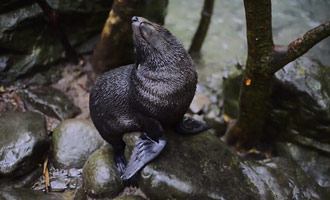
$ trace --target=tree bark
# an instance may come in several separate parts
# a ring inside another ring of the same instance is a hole
[[[131,19],[136,13],[136,7],[138,6],[139,0],[115,0],[112,7],[101,34],[100,40],[97,45],[94,51],[92,59],[92,63],[93,69],[97,72],[103,72],[115,67],[116,67],[134,62],[133,46],[132,41],[128,38],[132,35],[131,26]]]
[[[192,41],[191,45],[189,49],[189,54],[199,54],[203,43],[207,34],[208,29],[209,25],[210,24],[214,6],[214,0],[204,0],[204,5],[201,14],[201,19],[199,25],[195,34]]]
[[[264,123],[267,115],[267,103],[269,98],[272,82],[275,72],[282,68],[287,64],[305,53],[316,44],[330,35],[330,23],[326,22],[319,26],[309,31],[302,37],[292,42],[287,46],[279,46],[273,44],[271,17],[271,0],[244,0],[245,12],[247,29],[248,55],[246,66],[241,86],[239,100],[239,115],[234,125],[230,126],[226,132],[225,141],[230,144],[235,145],[238,150],[243,149],[250,149],[259,142],[263,134]]]
[[[158,23],[164,23],[164,19],[168,2],[168,0],[155,0],[151,1],[145,0],[115,0],[112,7],[103,29],[100,40],[93,53],[92,62],[93,69],[97,72],[104,72],[120,66],[130,64],[134,62],[134,49],[132,36],[131,21],[132,16],[141,15],[149,19]]]

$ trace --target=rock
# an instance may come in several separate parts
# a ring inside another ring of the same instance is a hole
[[[82,184],[82,174],[81,176],[82,169],[78,169],[72,168],[67,170],[65,169],[56,169],[52,166],[49,170],[49,176],[50,186],[49,190],[52,192],[61,192],[65,191],[65,192],[68,196],[72,190],[73,191],[72,196],[74,192],[74,191],[80,188],[81,188]],[[35,190],[40,190],[45,191],[45,178],[46,177],[42,176],[36,181],[35,181],[31,188]]]
[[[38,180],[43,174],[43,168],[40,166],[38,167],[27,174],[24,175],[19,177],[4,177],[0,179],[0,188],[20,188],[24,187],[25,188],[29,188],[33,186],[36,180]]]
[[[243,172],[250,180],[254,184],[258,191],[262,199],[269,200],[289,200],[312,199],[310,200],[329,199],[330,197],[330,192],[324,188],[320,187],[313,179],[309,174],[304,173],[302,169],[297,166],[291,159],[275,157],[276,158],[267,159],[262,161],[256,162],[249,162],[241,163],[243,168]]]
[[[203,109],[206,105],[210,103],[210,101],[209,97],[201,93],[196,93],[192,102],[190,105],[189,109],[194,113],[198,113],[203,110]]]
[[[318,62],[305,57],[301,57],[294,62],[290,63],[283,69],[277,72],[272,89],[269,105],[269,115],[265,123],[265,131],[268,135],[276,138],[310,147],[324,152],[330,155],[330,97],[330,68],[324,66]],[[238,99],[241,79],[242,75],[237,75],[227,79],[224,83],[224,113],[231,118],[237,118],[238,112]]]
[[[46,193],[41,191],[37,191],[30,189],[19,188],[17,189],[8,189],[0,190],[0,199],[3,200],[65,200],[59,196],[60,195],[52,194],[46,194]]]
[[[14,177],[21,176],[26,174],[35,168],[41,163],[43,158],[49,147],[49,141],[46,129],[46,125],[45,118],[41,114],[34,112],[26,112],[22,113],[5,113],[0,119],[0,176],[9,176]]]
[[[62,69],[58,66],[51,66],[50,68],[45,71],[39,72],[35,74],[32,78],[28,78],[24,83],[24,84],[29,85],[43,86],[48,85],[55,82],[62,77],[61,70]]]
[[[269,134],[276,135],[280,133],[283,139],[287,140],[322,151],[330,155],[330,97],[330,68],[324,66],[316,61],[303,57],[289,64],[283,69],[276,73],[276,77],[278,81],[274,82],[274,87],[271,96],[272,111],[267,123]]]
[[[88,158],[94,151],[98,149],[105,143],[91,122],[86,120],[78,119],[70,119],[64,121],[59,125],[55,129],[52,137],[53,153],[53,160],[55,167],[68,169],[71,168],[82,168],[84,164]]]
[[[124,134],[123,139],[124,143],[125,141],[126,146],[125,151],[125,155],[127,159],[127,161],[130,157],[132,153],[132,151],[134,147],[136,142],[139,138],[141,134],[140,132],[131,132],[133,133],[128,133]]]
[[[51,181],[50,183],[50,187],[52,192],[61,192],[65,191],[68,187],[67,188],[67,183],[65,181],[61,180],[54,180],[56,181]]]
[[[171,133],[167,134],[168,142],[160,156],[145,167],[142,171],[139,181],[139,185],[142,191],[151,199],[230,199],[238,199],[242,200],[247,199],[260,199],[253,185],[243,174],[239,158],[222,142],[214,136],[206,132],[196,135],[187,137]]]
[[[67,96],[60,91],[51,87],[46,87],[48,88],[31,89],[23,90],[19,92],[20,98],[21,96],[24,100],[24,101],[31,105],[36,109],[42,112],[47,115],[58,118],[58,119],[63,120],[69,118],[71,118],[75,116],[81,112],[79,108],[74,105],[68,98]]]
[[[124,188],[124,186],[119,173],[117,169],[113,160],[112,151],[109,145],[94,152],[90,157],[86,163],[83,169],[83,188],[88,196],[95,198],[107,197],[112,198],[118,195]]]
[[[141,197],[137,196],[122,196],[118,197],[113,199],[114,200],[145,200]]]
[[[77,177],[82,174],[82,170],[80,169],[71,168],[70,170],[69,168],[68,175],[68,176],[73,178],[76,177]]]
[[[213,115],[213,112],[210,112],[209,114],[204,117],[204,118],[206,122],[211,128],[215,130],[215,134],[219,137],[223,136],[225,133],[227,128],[227,124],[224,119],[224,116],[217,116]]]
[[[286,157],[290,158],[295,161],[300,168],[307,174],[308,174],[322,187],[328,188],[329,190],[327,191],[330,191],[330,158],[319,152],[309,149],[290,143],[280,143],[279,146],[280,151],[280,156]]]
[[[59,60],[64,52],[62,45],[54,32],[56,32],[46,19],[45,15],[37,3],[29,2],[21,4],[17,1],[11,1],[0,8],[0,46],[5,47],[6,51],[0,52],[0,71],[3,71],[0,75],[0,83],[7,83],[21,76],[38,68],[46,68],[51,64]],[[53,9],[57,11],[59,15],[57,21],[60,25],[67,36],[69,41],[72,46],[82,53],[85,52],[91,52],[94,48],[97,42],[94,38],[99,35],[101,30],[108,15],[113,1],[102,0],[92,1],[85,0],[79,1],[68,1],[54,0],[48,2]],[[87,49],[85,43],[90,43]]]
[[[171,133],[167,134],[168,142],[165,148],[158,158],[146,166],[141,172],[138,178],[140,187],[147,197],[154,200],[161,199],[218,199],[245,200],[243,199],[266,200],[319,199],[328,199],[330,194],[323,188],[318,185],[309,175],[304,172],[290,160],[283,158],[274,158],[258,162],[254,161],[244,161],[231,151],[228,146],[210,133],[205,132],[200,134],[189,137]]]

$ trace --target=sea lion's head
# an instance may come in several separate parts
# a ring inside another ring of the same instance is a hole
[[[182,61],[182,59],[189,57],[180,41],[174,36],[164,27],[149,21],[145,18],[133,16],[132,20],[133,40],[135,48],[136,58],[136,64],[142,64],[146,63],[149,65],[160,67],[162,66],[175,65],[178,61]]]

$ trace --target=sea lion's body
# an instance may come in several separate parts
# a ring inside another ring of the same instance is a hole
[[[134,44],[136,49],[137,59],[137,63],[130,65],[120,67],[105,73],[96,82],[90,94],[90,109],[91,117],[97,129],[103,138],[113,146],[116,164],[124,179],[128,179],[133,175],[148,162],[158,155],[166,143],[164,132],[164,127],[176,127],[181,132],[189,132],[183,123],[184,115],[188,108],[194,96],[197,82],[197,74],[192,60],[179,41],[164,28],[158,25],[141,18],[136,17],[132,24]],[[123,151],[125,145],[122,139],[123,134],[131,131],[139,131],[143,132],[133,152],[132,158],[126,168],[126,161]],[[199,132],[207,128],[201,124],[197,123],[197,127],[190,128],[191,133]]]

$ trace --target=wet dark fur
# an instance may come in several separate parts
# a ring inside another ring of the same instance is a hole
[[[158,40],[152,41],[146,41],[138,30],[134,30],[133,38],[136,51],[137,63],[131,65],[120,67],[105,73],[96,82],[91,92],[90,99],[90,111],[92,119],[96,127],[104,139],[111,143],[118,140],[121,141],[122,134],[132,131],[137,131],[141,130],[141,124],[138,120],[142,117],[154,118],[160,121],[163,126],[168,126],[173,125],[181,121],[190,104],[195,93],[197,78],[193,62],[184,49],[180,41],[167,30],[161,26],[148,22],[147,25],[152,26],[159,32],[161,37],[156,37],[163,42],[160,46],[149,44]]]
[[[91,117],[97,129],[103,138],[108,142],[113,145],[115,151],[123,151],[124,145],[122,139],[122,135],[127,132],[138,131],[146,132],[150,138],[156,139],[163,133],[163,127],[172,127],[181,122],[194,96],[197,82],[197,74],[192,60],[183,47],[180,41],[167,30],[163,27],[141,18],[146,21],[137,25],[133,23],[133,36],[136,55],[136,64],[120,67],[105,73],[97,80],[90,94],[90,111]],[[125,161],[118,161],[126,164],[126,159]],[[125,166],[117,166],[120,169]]]

